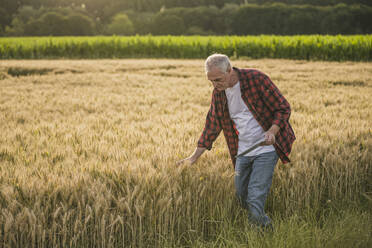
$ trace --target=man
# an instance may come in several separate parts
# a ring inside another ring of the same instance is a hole
[[[257,70],[251,69],[239,69],[231,66],[229,59],[226,55],[215,54],[208,57],[204,64],[208,80],[212,82],[214,88],[210,108],[207,115],[205,127],[199,140],[197,147],[192,155],[178,162],[179,165],[184,162],[195,163],[207,148],[209,150],[222,129],[224,134],[235,169],[235,182],[236,194],[243,207],[249,210],[249,220],[254,224],[262,228],[272,227],[271,220],[264,212],[264,205],[271,185],[274,169],[279,157],[283,163],[291,162],[288,158],[295,135],[289,123],[290,111],[290,105],[267,75]],[[259,146],[243,156],[236,157],[261,140],[263,140]]]

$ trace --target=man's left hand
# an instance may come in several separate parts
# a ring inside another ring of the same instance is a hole
[[[264,133],[265,137],[265,140],[263,144],[263,145],[267,146],[269,145],[273,145],[275,142],[275,134],[273,132],[269,131],[268,131]]]
[[[275,144],[275,137],[278,132],[280,129],[278,125],[274,124],[273,124],[269,130],[268,130],[264,133],[265,141],[264,140],[263,145],[271,145]]]

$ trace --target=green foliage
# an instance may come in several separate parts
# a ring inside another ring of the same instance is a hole
[[[237,11],[239,7],[239,5],[233,4],[226,4],[223,9],[222,8],[219,15],[223,18],[223,23],[221,28],[224,30],[224,34],[226,35],[230,35],[233,34],[233,24],[231,16],[233,16]]]
[[[154,58],[205,58],[215,52],[223,53],[233,57],[268,58],[278,58],[337,61],[351,60],[356,61],[372,61],[372,35],[336,36],[325,36],[313,35],[311,36],[211,36],[206,37],[194,36],[187,37],[181,36],[161,36],[157,37],[147,36],[117,37],[81,37],[39,38],[0,38],[0,59],[56,58],[60,57],[69,58],[137,58],[141,57]],[[47,18],[56,17],[52,15]]]
[[[155,14],[150,12],[142,12],[126,11],[126,13],[131,21],[133,22],[134,29],[136,33],[136,34],[145,35],[151,33],[151,29],[152,27]]]
[[[20,19],[23,23],[27,23],[28,22],[32,19],[37,19],[43,12],[43,10],[41,9],[35,9],[31,6],[27,5],[23,5],[25,6],[21,6],[18,10],[16,19],[17,18]]]
[[[87,16],[80,13],[71,13],[66,19],[67,24],[66,22],[67,27],[66,30],[68,33],[67,35],[76,35],[74,36],[81,35],[93,35],[95,32],[95,25],[91,18]]]
[[[262,5],[248,4],[239,8],[236,12],[232,14],[232,29],[234,34],[240,35],[277,34],[284,35],[307,34],[367,34],[372,32],[371,24],[372,20],[372,8],[365,6],[349,6],[342,4],[330,7],[323,7],[307,5],[290,5],[280,4]]]
[[[185,27],[184,20],[180,17],[176,15],[172,14],[164,13],[160,13],[154,18],[154,22],[152,30],[154,34],[159,35],[164,35],[168,34],[173,35],[180,35],[184,33],[186,29]]]
[[[67,24],[64,17],[60,14],[55,12],[48,12],[46,13],[40,17],[39,21],[41,21],[37,24],[40,24],[40,35],[45,35],[58,36],[65,35]]]
[[[107,34],[112,35],[130,35],[134,33],[134,27],[132,22],[128,17],[126,14],[119,14],[115,15],[112,21],[107,27]]]
[[[199,8],[188,9],[186,10],[184,15],[182,16],[185,21],[185,23],[187,23],[189,27],[196,26],[200,27],[204,30],[209,30],[216,33],[221,34],[223,33],[222,16],[220,16],[220,10],[215,7],[197,7]]]
[[[0,7],[0,30],[4,30],[2,29],[5,28],[5,23],[9,23],[7,22],[11,20],[11,19],[7,12],[6,11],[6,10]]]
[[[157,8],[154,2],[143,0],[137,2],[113,0],[106,3],[89,1],[86,7],[83,1],[75,3],[70,6],[61,8],[41,7],[35,7],[24,5],[18,9],[11,22],[5,30],[8,36],[68,35],[112,34],[131,35],[129,34],[184,35],[196,34],[201,35],[259,35],[263,34],[284,35],[315,34],[372,34],[372,7],[364,5],[352,5],[340,4],[332,6],[292,5],[281,3],[273,3],[261,5],[251,3],[242,5],[213,1],[213,5],[206,7],[206,1],[190,1],[187,5],[185,2],[165,1],[164,5]],[[6,22],[10,15],[4,9],[0,9],[0,22]],[[47,21],[46,15],[52,21],[51,25],[46,26],[43,24]],[[123,13],[128,16],[129,20],[125,17],[115,17]],[[148,8],[156,10],[144,12]],[[59,23],[58,28],[54,23]],[[115,18],[122,18],[116,21]],[[42,29],[37,28],[41,25]]]
[[[274,2],[278,3],[282,3],[290,5],[303,5],[305,4],[317,6],[332,6],[340,3],[344,3],[350,5],[362,5],[372,6],[372,1],[368,0],[274,0],[191,0],[109,0],[101,1],[103,0],[0,0],[0,7],[3,11],[0,10],[0,25],[3,29],[11,24],[12,19],[16,16],[22,6],[27,5],[31,6],[35,9],[46,8],[46,9],[61,8],[70,8],[73,10],[84,9],[89,13],[94,20],[99,20],[97,24],[102,23],[105,25],[109,23],[114,15],[121,12],[131,10],[138,12],[148,12],[157,13],[163,6],[167,9],[179,7],[192,8],[215,6],[220,9],[232,4],[240,5],[245,3],[256,4],[269,4]]]
[[[201,6],[203,7],[189,8],[178,8],[166,9],[159,14],[158,14],[157,18],[167,16],[175,16],[182,19],[186,30],[187,30],[186,34],[194,33],[195,27],[198,27],[200,32],[194,34],[224,34],[226,27],[224,24],[224,19],[229,17],[221,15],[221,10],[213,6],[207,7]],[[163,26],[174,25],[168,22],[163,22]],[[153,32],[156,34],[170,34],[172,33],[160,32],[162,33]]]
[[[95,25],[91,18],[79,12],[73,11],[69,9],[43,10],[45,9],[35,10],[29,6],[23,6],[20,10],[17,16],[13,20],[10,27],[6,27],[6,34],[9,36],[24,36],[22,35],[30,36],[34,35],[47,36],[80,35],[91,35],[95,34]]]
[[[192,26],[188,28],[186,32],[186,35],[204,35],[202,36],[209,35],[213,35],[213,32],[211,31],[205,31],[204,29],[197,26]]]

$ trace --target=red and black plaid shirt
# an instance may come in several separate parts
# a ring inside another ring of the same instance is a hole
[[[276,152],[283,163],[291,162],[288,157],[291,150],[292,144],[296,138],[289,121],[291,110],[290,105],[267,75],[257,70],[251,69],[239,69],[234,67],[233,69],[238,72],[242,98],[254,117],[263,129],[266,131],[274,124],[278,125],[280,129],[276,136],[276,141],[274,145]],[[198,143],[198,147],[203,147],[209,150],[221,131],[223,130],[233,164],[235,165],[235,159],[238,149],[238,135],[234,123],[230,117],[228,109],[228,105],[225,91],[218,91],[214,89],[212,95],[211,105],[206,118],[206,124]]]

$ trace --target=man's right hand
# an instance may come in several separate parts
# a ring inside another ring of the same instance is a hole
[[[178,166],[185,163],[189,165],[195,164],[194,163],[198,160],[194,159],[192,158],[194,157],[189,157],[184,159],[183,159],[176,162],[177,167]]]
[[[186,163],[190,165],[194,164],[202,154],[203,154],[206,149],[206,148],[197,147],[192,155],[186,158],[176,162],[177,167],[178,166],[184,163]]]

